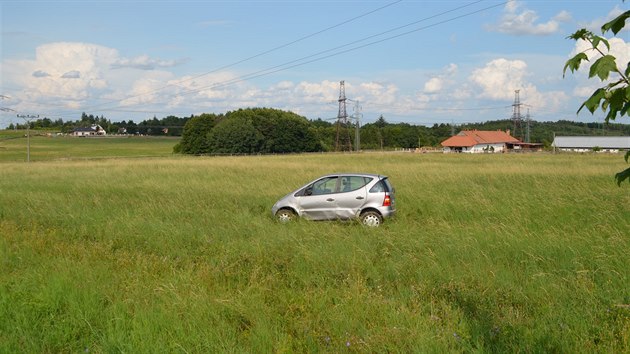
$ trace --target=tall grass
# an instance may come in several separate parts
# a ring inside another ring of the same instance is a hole
[[[325,155],[81,160],[0,164],[0,352],[342,352],[432,352],[455,351],[523,352],[630,352],[630,257],[630,192],[615,185],[612,176],[619,168],[620,156],[594,155],[433,155],[364,153],[359,155],[333,154]],[[269,208],[280,197],[318,175],[335,171],[364,171],[389,175],[396,189],[399,214],[376,231],[354,223],[301,221],[286,225],[275,223]]]

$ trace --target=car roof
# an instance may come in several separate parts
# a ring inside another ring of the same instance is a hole
[[[383,175],[378,174],[368,173],[352,173],[344,172],[342,173],[333,173],[322,176],[320,177],[337,176],[356,176],[369,177],[383,179],[388,177]]]

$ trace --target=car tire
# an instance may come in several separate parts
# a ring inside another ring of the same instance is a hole
[[[278,222],[282,223],[286,223],[290,222],[294,220],[296,216],[295,212],[293,210],[284,208],[277,211],[275,215]]]
[[[381,215],[377,212],[372,210],[364,212],[360,215],[360,221],[363,225],[371,227],[379,227],[383,220]]]

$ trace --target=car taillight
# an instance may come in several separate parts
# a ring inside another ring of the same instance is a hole
[[[391,199],[389,195],[386,195],[384,199],[383,204],[382,206],[387,207],[391,206]]]

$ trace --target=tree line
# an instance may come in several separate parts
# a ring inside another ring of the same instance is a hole
[[[30,129],[55,130],[64,133],[71,133],[74,129],[82,127],[89,127],[93,125],[99,125],[109,134],[132,134],[170,136],[181,136],[184,126],[191,117],[182,118],[174,116],[168,116],[161,119],[153,118],[137,123],[131,120],[127,121],[113,122],[109,119],[103,116],[97,116],[83,112],[80,119],[73,121],[72,120],[64,121],[60,119],[41,118],[30,122]],[[22,124],[11,124],[6,128],[10,130],[19,129],[26,129],[26,123]]]
[[[154,117],[136,124],[132,121],[111,122],[107,117],[83,113],[78,121],[53,120],[46,118],[31,121],[30,129],[47,129],[70,133],[73,129],[98,124],[110,134],[118,133],[167,136],[182,136],[174,151],[188,154],[227,154],[282,153],[325,151],[345,150],[356,147],[354,123],[350,120],[337,126],[336,120],[309,119],[291,112],[268,108],[247,108],[221,114],[207,113],[185,117],[168,116],[160,119]],[[507,119],[460,125],[445,123],[428,126],[414,125],[407,123],[390,123],[382,115],[374,122],[360,126],[360,148],[367,150],[394,149],[413,149],[423,147],[439,147],[441,142],[462,130],[511,130],[512,135],[523,140],[525,124],[515,133],[512,120]],[[630,125],[613,123],[585,123],[562,120],[555,122],[530,121],[530,141],[550,146],[555,135],[568,135],[572,136],[589,135],[630,136]],[[27,129],[24,125],[10,125],[8,129]]]

